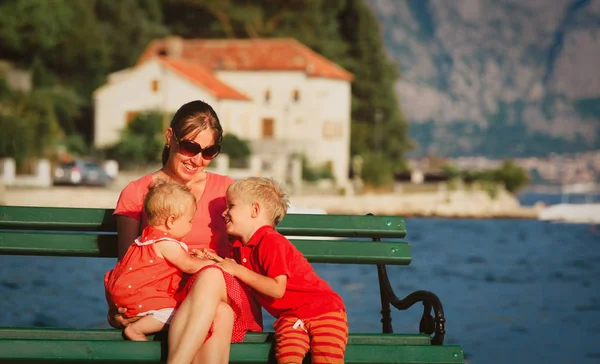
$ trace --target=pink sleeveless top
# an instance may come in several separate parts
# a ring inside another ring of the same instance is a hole
[[[216,251],[220,256],[230,256],[230,244],[222,215],[226,207],[226,190],[234,181],[229,177],[207,172],[206,188],[197,203],[197,210],[192,223],[193,227],[191,232],[182,239],[188,246],[190,250],[195,249],[210,248]],[[122,191],[117,202],[113,215],[123,215],[142,222],[142,230],[147,226],[147,219],[143,212],[143,201],[153,180],[152,174],[148,174],[135,181],[130,182]]]

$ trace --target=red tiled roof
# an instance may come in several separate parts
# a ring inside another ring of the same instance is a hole
[[[351,73],[292,38],[272,39],[229,39],[219,40],[185,39],[173,37],[171,38],[157,39],[151,42],[140,58],[140,62],[146,59],[163,54],[169,57],[182,59],[200,64],[213,71],[220,70],[241,70],[298,71],[303,71],[310,77],[322,77],[352,81],[354,77]]]
[[[214,76],[212,72],[203,66],[198,64],[181,60],[177,60],[166,57],[156,57],[160,62],[169,68],[180,74],[191,81],[202,86],[210,91],[216,98],[221,99],[251,100],[250,98],[229,86]]]

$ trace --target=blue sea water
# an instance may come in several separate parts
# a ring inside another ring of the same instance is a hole
[[[408,267],[389,267],[388,272],[396,294],[402,297],[415,290],[429,290],[437,294],[443,303],[447,322],[446,344],[461,344],[471,363],[600,363],[600,264],[600,227],[580,224],[555,224],[530,220],[484,220],[407,218],[408,237],[413,255],[413,262]],[[104,301],[102,275],[115,264],[113,259],[0,256],[0,326],[55,326],[79,328],[106,328],[106,306]],[[379,313],[380,307],[376,268],[368,265],[334,265],[316,264],[316,269],[347,302],[351,332],[377,332],[381,330]],[[406,311],[392,313],[395,332],[417,332],[422,306],[418,304]],[[265,314],[265,327],[269,329],[272,320]]]

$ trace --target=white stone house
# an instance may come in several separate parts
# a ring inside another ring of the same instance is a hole
[[[131,118],[141,111],[150,110],[173,113],[185,102],[198,99],[208,102],[217,111],[225,132],[234,134],[250,142],[253,154],[259,155],[267,163],[275,163],[298,153],[306,155],[312,164],[329,163],[338,184],[344,187],[348,181],[352,74],[293,39],[209,40],[195,39],[185,40],[175,36],[151,42],[134,67],[111,74],[107,83],[95,91],[95,128],[94,143],[99,148],[117,141],[121,130]]]

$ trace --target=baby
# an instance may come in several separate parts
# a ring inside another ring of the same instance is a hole
[[[178,304],[175,296],[182,278],[182,272],[193,274],[203,267],[213,262],[198,258],[188,252],[188,247],[180,240],[192,229],[192,220],[196,210],[196,200],[187,187],[173,182],[158,181],[150,187],[144,201],[144,212],[149,223],[142,233],[130,246],[124,257],[105,276],[106,298],[109,304],[119,308],[123,307],[127,309],[124,315],[129,318],[136,316],[142,317],[125,328],[124,333],[127,338],[136,341],[147,341],[146,334],[159,332],[169,323]]]

